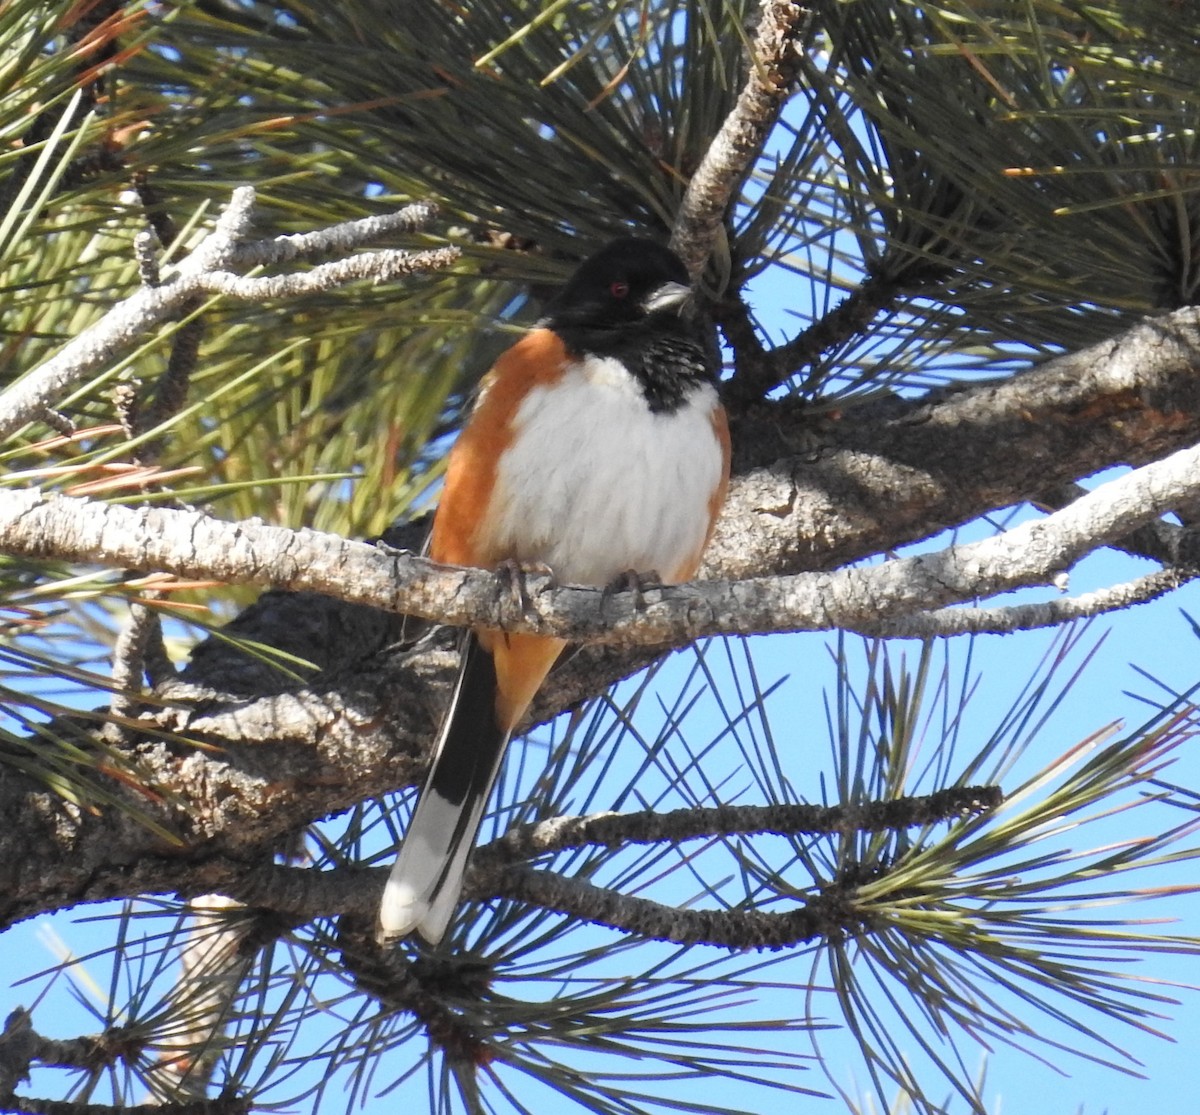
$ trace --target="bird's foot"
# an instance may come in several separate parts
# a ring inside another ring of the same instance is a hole
[[[513,603],[525,615],[530,609],[530,600],[526,585],[526,578],[531,574],[550,578],[551,588],[556,585],[553,571],[546,563],[536,562],[521,562],[510,558],[502,561],[495,569],[497,580],[497,600],[507,594]]]
[[[640,571],[629,569],[617,574],[603,589],[603,606],[606,608],[612,597],[620,593],[629,592],[633,594],[635,611],[642,611],[645,605],[644,593],[664,587],[660,574],[656,570]]]

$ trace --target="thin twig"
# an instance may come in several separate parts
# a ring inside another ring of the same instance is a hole
[[[182,324],[174,336],[166,368],[157,383],[153,400],[149,407],[138,407],[134,429],[136,436],[164,424],[182,408],[186,400],[191,377],[197,365],[204,324],[200,316]],[[163,451],[163,440],[157,437],[142,445],[133,458],[139,464],[153,463]],[[200,299],[188,299],[179,307],[179,316],[186,317],[200,307]]]
[[[138,268],[139,276],[143,285],[149,287],[160,286],[161,280],[157,251],[157,237],[152,229],[144,228],[135,235],[133,243],[134,253]]]
[[[32,1016],[25,1008],[17,1007],[7,1017],[4,1029],[0,1034],[0,1110],[12,1110],[10,1098],[18,1083],[29,1078],[31,1067],[38,1066],[92,1070],[115,1063],[130,1049],[130,1043],[123,1031],[114,1028],[103,1035],[64,1039],[47,1038],[33,1029]]]
[[[833,885],[795,908],[777,914],[755,910],[703,910],[683,909],[599,887],[580,879],[525,867],[513,867],[504,872],[500,895],[562,913],[576,920],[591,922],[643,937],[691,945],[704,944],[737,949],[763,949],[776,950],[818,940],[839,939],[860,934],[870,926],[868,920],[854,905],[853,894]]]
[[[45,424],[63,436],[70,437],[76,432],[76,426],[72,419],[60,412],[49,407],[45,407],[41,411],[39,417]]]
[[[632,813],[603,813],[584,816],[562,816],[534,824],[515,827],[474,853],[472,863],[473,890],[487,890],[485,879],[490,871],[543,854],[581,846],[621,847],[626,845],[769,833],[791,835],[886,831],[937,823],[996,808],[1004,798],[997,786],[949,787],[933,794],[836,806],[793,804],[680,809],[664,813],[649,810]]]
[[[147,173],[142,169],[133,174],[132,184],[141,204],[143,211],[161,246],[165,251],[173,244],[178,234],[178,229],[156,188],[152,184]]]
[[[741,385],[769,377],[769,371],[764,371],[770,364],[770,354],[761,341],[752,312],[739,293],[731,291],[713,306],[714,317],[732,351],[734,360],[734,374],[723,390],[727,399],[733,398],[738,402],[755,397],[755,390],[744,391]],[[758,392],[760,398],[764,392]]]
[[[175,336],[165,370],[160,378],[151,407],[142,406],[139,383],[123,383],[113,395],[118,418],[131,439],[171,418],[185,402],[189,379],[197,361],[202,324],[197,318],[183,325]],[[113,648],[114,695],[110,708],[117,718],[134,719],[138,711],[148,655],[152,657],[160,675],[164,662],[170,666],[164,647],[159,613],[138,601],[131,603],[128,619]],[[174,223],[163,207],[154,204],[153,196],[143,176],[139,181],[139,197],[143,200],[151,226],[139,231],[134,243],[139,272],[145,287],[156,288],[162,283],[155,243],[162,235],[173,236]],[[143,445],[134,455],[135,462],[143,465],[156,463],[164,444],[157,438]],[[126,730],[116,719],[105,726],[105,735],[116,743],[122,741]],[[199,306],[198,298],[185,301],[179,311],[185,316]]]
[[[29,1079],[30,1069],[36,1057],[39,1038],[33,1029],[31,1016],[25,1008],[18,1007],[8,1014],[3,1032],[0,1032],[0,1104],[11,1095],[18,1083]]]
[[[828,884],[821,892],[783,912],[770,913],[754,910],[686,910],[592,885],[586,881],[519,864],[484,873],[473,871],[464,896],[477,900],[509,898],[641,936],[684,943],[704,943],[737,948],[780,948],[815,939],[849,935],[866,924],[838,884]],[[450,1019],[444,1018],[401,958],[386,964],[370,933],[387,871],[344,868],[320,872],[271,864],[238,878],[237,889],[247,901],[259,902],[292,917],[305,918],[342,915],[347,925],[354,919],[363,924],[346,948],[358,984],[394,1008],[412,1010],[445,1046],[471,1045],[472,1031],[458,1032]]]
[[[113,715],[127,719],[136,717],[140,705],[145,669],[146,651],[152,640],[162,641],[161,628],[157,612],[145,604],[136,601],[131,603],[126,621],[114,644],[112,677],[114,692],[110,707]],[[123,738],[124,733],[120,726],[114,723],[107,726],[117,729]]]
[[[344,966],[360,990],[375,997],[389,1010],[410,1012],[421,1024],[432,1042],[454,1060],[477,1064],[490,1058],[487,1043],[464,1016],[447,1005],[447,998],[462,998],[464,993],[476,997],[483,992],[488,972],[474,956],[453,956],[431,960],[423,958],[412,960],[399,948],[379,949],[374,940],[374,913],[370,918],[344,917],[339,919],[337,940]],[[447,997],[446,990],[458,993]]]
[[[858,625],[853,629],[863,634],[894,638],[930,638],[983,633],[1002,634],[1062,625],[1072,621],[1126,609],[1161,597],[1200,576],[1200,568],[1169,567],[1118,585],[1075,596],[1007,607],[983,608],[964,607],[939,609],[891,619],[877,624]]]
[[[439,211],[433,202],[424,201],[411,204],[391,213],[370,216],[306,233],[280,235],[273,238],[239,245],[232,263],[245,268],[261,265],[279,265],[304,258],[348,252],[362,245],[396,233],[412,233],[428,227]]]
[[[665,813],[646,811],[562,817],[515,828],[474,852],[467,888],[470,898],[483,899],[495,896],[508,869],[538,855],[583,846],[618,847],[623,845],[770,833],[793,835],[888,831],[941,823],[999,807],[1004,795],[996,786],[950,787],[932,793],[885,801],[832,806],[798,804],[679,809]],[[248,905],[270,909],[290,918],[309,919],[340,914],[373,919],[387,870],[348,867],[322,871],[270,863],[242,870],[232,896]]]
[[[365,280],[384,282],[448,266],[458,258],[458,249],[450,247],[419,252],[394,249],[364,253],[313,267],[310,271],[264,277],[246,277],[222,270],[205,271],[196,277],[196,285],[202,290],[250,301],[288,297],[311,293],[320,293],[352,281]]]
[[[762,0],[746,83],[691,179],[677,214],[670,245],[680,256],[694,281],[703,272],[741,182],[745,179],[788,98],[798,75],[799,40],[810,14],[808,9],[790,0]]]
[[[766,352],[762,358],[739,364],[739,374],[730,382],[730,395],[745,400],[762,398],[802,369],[816,365],[821,358],[853,338],[864,334],[881,311],[891,308],[904,295],[915,290],[914,284],[891,278],[881,279],[871,276],[849,293],[832,309],[787,342]]]

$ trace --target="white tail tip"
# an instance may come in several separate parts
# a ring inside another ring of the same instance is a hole
[[[376,936],[380,944],[390,944],[416,931],[428,944],[438,944],[444,936],[455,911],[457,890],[452,888],[448,899],[445,894],[437,896],[432,900],[419,894],[410,886],[392,877],[387,881],[381,905]]]
[[[422,900],[412,887],[392,876],[386,884],[380,909],[377,939],[383,944],[395,941],[418,929],[429,908],[429,903]]]

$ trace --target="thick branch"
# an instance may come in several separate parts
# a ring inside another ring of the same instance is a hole
[[[1044,519],[1023,523],[995,537],[871,566],[730,582],[702,582],[639,593],[605,594],[596,590],[554,585],[549,576],[530,577],[521,600],[497,591],[492,573],[437,566],[411,554],[389,551],[310,531],[293,532],[252,522],[229,524],[198,513],[159,508],[127,508],[25,491],[0,492],[0,551],[171,573],[183,576],[315,591],[457,626],[479,624],[506,630],[536,632],[566,639],[624,644],[681,645],[707,635],[870,627],[881,620],[1022,587],[1047,583],[1086,553],[1200,496],[1200,447],[1193,446],[1109,482]]]
[[[834,415],[812,416],[794,404],[756,406],[739,417],[734,429],[735,469],[739,476],[708,554],[708,568],[728,578],[829,567],[902,546],[991,510],[1037,499],[1048,490],[1118,464],[1140,465],[1200,441],[1200,311],[1192,308],[1141,323],[1122,334],[1077,353],[1061,356],[1005,379],[932,393],[918,400],[885,399]]]
[[[0,860],[0,927],[42,911],[104,898],[176,891],[188,896],[217,891],[228,894],[249,863],[272,859],[282,834],[421,777],[421,749],[432,735],[451,669],[449,654],[422,655],[407,669],[365,664],[308,690],[242,702],[177,682],[170,687],[177,706],[157,710],[136,750],[136,766],[143,785],[168,791],[157,804],[129,790],[129,803],[179,835],[180,844],[172,847],[121,809],[79,810],[41,782],[7,765],[0,769],[0,815],[11,819]],[[156,739],[153,729],[217,746],[207,751]]]

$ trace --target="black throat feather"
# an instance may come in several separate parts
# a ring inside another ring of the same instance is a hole
[[[680,408],[694,390],[704,384],[716,385],[717,379],[716,363],[704,345],[690,334],[679,319],[651,320],[632,326],[626,324],[617,329],[574,325],[555,327],[570,355],[575,358],[590,356],[615,359],[621,362],[639,382],[651,413],[671,413]]]

